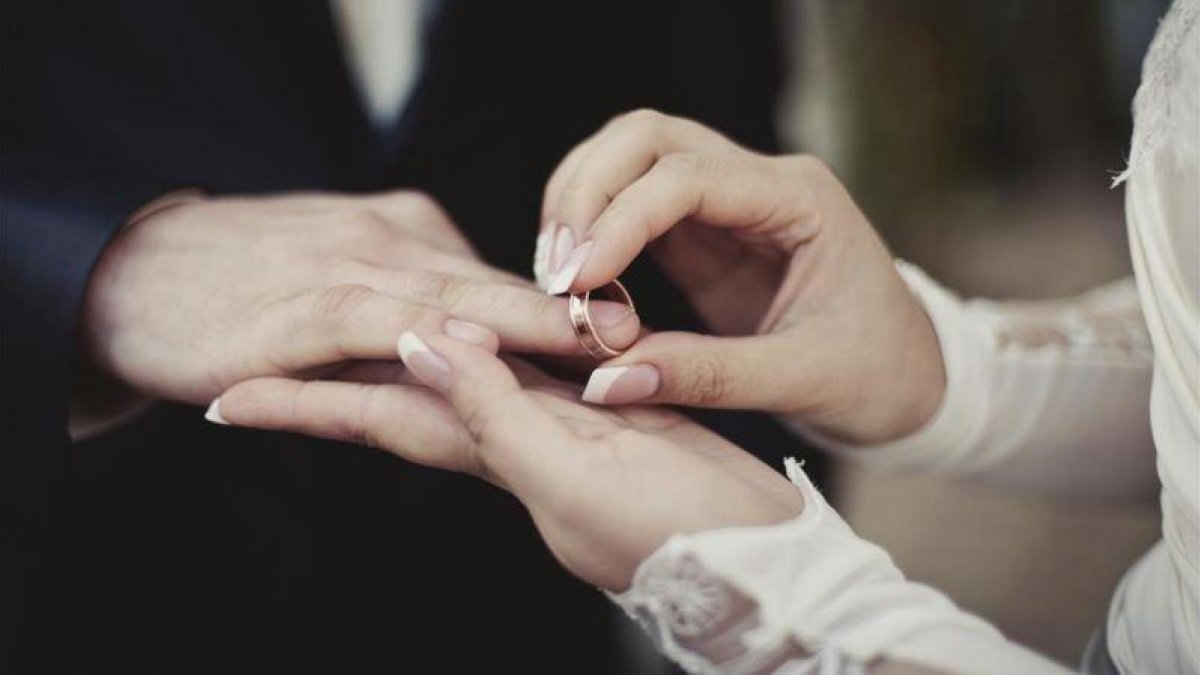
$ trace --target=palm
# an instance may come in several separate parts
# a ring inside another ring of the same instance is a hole
[[[627,587],[638,564],[673,535],[726,527],[782,522],[800,512],[800,494],[780,475],[718,435],[666,408],[634,407],[599,408],[580,403],[578,387],[551,379],[521,360],[502,361],[490,352],[442,335],[428,335],[426,350],[445,360],[452,379],[424,378],[412,351],[405,357],[409,372],[398,378],[394,370],[358,373],[363,384],[313,382],[297,386],[274,377],[240,383],[222,396],[220,410],[228,423],[271,429],[282,429],[366,443],[420,464],[479,475],[512,492],[529,510],[549,547],[570,571],[586,581],[613,590]],[[432,388],[409,385],[413,378]]]
[[[570,449],[579,462],[560,465],[563,471],[542,476],[542,480],[570,488],[547,508],[529,505],[537,526],[551,549],[569,570],[587,581],[608,588],[626,587],[637,564],[673,535],[722,527],[774,523],[799,511],[799,494],[777,473],[730,442],[677,413],[663,408],[635,407],[600,409],[578,404],[554,393],[530,392],[530,396],[578,441]]]

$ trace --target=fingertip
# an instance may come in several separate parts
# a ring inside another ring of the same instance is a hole
[[[587,264],[595,247],[595,242],[587,241],[572,250],[558,266],[551,279],[546,290],[549,295],[558,295],[566,292],[577,286],[577,278],[582,270]],[[566,230],[565,226],[562,230]]]
[[[575,234],[571,227],[556,221],[552,226],[549,244],[549,270],[552,282],[576,246],[576,239]]]
[[[222,416],[221,409],[221,398],[216,398],[209,405],[204,414],[204,419],[211,423],[228,427],[230,423]]]
[[[493,353],[498,353],[500,343],[499,336],[492,330],[482,325],[459,319],[451,318],[446,321],[443,329],[446,335],[459,341],[474,345]]]
[[[211,402],[204,416],[208,422],[219,425],[244,427],[248,426],[261,427],[275,423],[283,404],[294,391],[298,383],[282,378],[265,377],[247,380],[234,384]]]
[[[401,360],[413,376],[422,383],[444,393],[448,390],[452,381],[452,368],[439,350],[435,350],[421,337],[411,331],[405,331],[397,341],[397,350]],[[445,342],[451,343],[455,340],[446,336],[430,336],[430,338],[443,337]]]
[[[554,235],[555,224],[551,221],[545,221],[535,240],[535,249],[533,263],[533,274],[537,287],[544,290],[550,281],[551,271],[550,261]]]
[[[424,337],[424,346],[441,356],[455,370],[469,372],[473,369],[478,369],[482,367],[489,367],[493,364],[504,365],[498,356],[496,350],[492,350],[478,344],[461,341],[448,335],[432,335]]]
[[[629,365],[605,366],[595,369],[591,374],[580,398],[585,402],[608,405],[623,405],[643,401],[652,397],[658,392],[661,384],[661,374],[655,365],[640,363],[634,363]]]
[[[615,280],[624,272],[637,256],[641,249],[628,250],[626,245],[597,233],[593,233],[587,243],[591,245],[587,251],[578,269],[571,277],[571,283],[562,290],[574,293],[580,293],[599,288]]]
[[[580,271],[573,281],[570,287],[564,291],[576,294],[583,293],[600,288],[614,280],[621,272],[613,273],[601,269],[595,265],[588,265],[585,269]]]
[[[633,344],[641,331],[640,317],[632,307],[623,303],[608,301],[591,301],[588,307],[588,312],[595,327],[604,341],[609,345],[617,349],[623,349]]]
[[[423,340],[412,331],[404,331],[399,337],[397,341],[397,353],[403,362],[413,354],[423,349],[427,349]]]
[[[443,335],[433,335],[426,338],[428,347],[442,357],[452,373],[448,379],[449,383],[444,391],[449,391],[449,387],[464,383],[476,389],[492,389],[498,386],[503,388],[518,387],[516,378],[509,366],[496,354],[474,345],[461,342]]]

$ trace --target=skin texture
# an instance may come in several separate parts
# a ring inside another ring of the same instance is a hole
[[[940,352],[928,320],[896,273],[887,249],[830,171],[812,158],[757,156],[692,122],[643,111],[620,118],[566,156],[546,191],[545,220],[553,231],[542,237],[535,266],[544,287],[589,242],[591,251],[567,286],[577,292],[613,280],[647,245],[718,335],[663,333],[642,336],[627,353],[604,365],[649,364],[661,374],[661,385],[646,401],[757,409],[792,415],[824,431],[862,442],[896,437],[918,427],[934,412],[944,386]],[[775,524],[796,517],[804,507],[800,493],[783,477],[726,440],[663,406],[590,406],[580,402],[581,388],[555,381],[518,359],[501,360],[489,346],[415,325],[391,335],[405,369],[380,363],[351,382],[267,376],[246,378],[226,389],[209,413],[217,423],[294,432],[362,443],[424,465],[468,473],[506,489],[524,504],[544,540],[562,564],[583,581],[614,591],[626,590],[638,565],[673,535],[729,527]],[[882,674],[928,673],[919,667],[880,661],[870,671]]]
[[[656,333],[639,340],[627,353],[601,366],[653,365],[662,380],[655,393],[639,402],[673,403],[705,407],[758,409],[787,415],[832,436],[859,443],[887,441],[914,431],[931,417],[941,399],[945,378],[937,339],[927,318],[895,270],[891,254],[839,181],[823,163],[809,156],[769,157],[750,152],[695,122],[641,110],[618,117],[567,155],[548,181],[543,207],[544,230],[570,230],[569,241],[591,245],[587,258],[568,286],[573,293],[595,288],[615,278],[646,248],[687,296],[715,335]]]
[[[314,382],[302,383],[281,378],[261,378],[237,384],[219,399],[219,423],[296,432],[367,443],[413,462],[472,474],[507,490],[524,504],[548,547],[568,570],[588,583],[617,592],[627,589],[638,565],[672,535],[726,527],[766,525],[793,519],[804,507],[799,491],[774,471],[719,436],[664,407],[593,408],[577,402],[579,388],[552,380],[522,361],[505,362],[490,352],[448,336],[403,334],[399,349],[419,384]],[[742,643],[719,639],[707,644],[701,635],[694,646],[719,663],[739,655]],[[936,671],[880,660],[869,671],[881,675],[922,675]],[[755,609],[747,602],[736,604],[731,624]],[[776,665],[801,652],[782,651]]]
[[[668,409],[655,407],[595,408],[578,403],[579,388],[551,380],[526,364],[514,361],[510,367],[489,351],[436,333],[413,338],[406,334],[401,347],[410,372],[428,388],[404,384],[299,383],[281,378],[263,378],[238,384],[220,397],[219,416],[228,424],[292,431],[368,443],[414,462],[470,473],[508,490],[526,506],[548,546],[568,570],[589,583],[613,590],[626,589],[638,564],[673,534],[701,531],[717,527],[778,523],[800,514],[801,494],[779,474],[718,435]]]
[[[83,316],[83,342],[90,360],[119,380],[153,396],[204,404],[238,381],[267,375],[303,379],[370,380],[389,376],[397,336],[406,329],[441,333],[452,316],[487,328],[458,330],[489,350],[525,351],[568,356],[582,354],[567,320],[566,301],[541,295],[527,281],[484,264],[436,203],[420,193],[403,191],[364,196],[313,194],[195,199],[154,211],[125,229],[105,251],[89,284]],[[604,331],[608,339],[630,344],[639,332],[636,315],[628,315]]]

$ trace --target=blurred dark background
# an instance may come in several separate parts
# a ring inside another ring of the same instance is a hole
[[[1129,274],[1120,194],[1108,182],[1123,167],[1139,63],[1167,0],[778,0],[771,2],[442,3],[419,107],[390,134],[374,135],[356,104],[325,1],[89,4],[47,0],[3,6],[3,166],[6,209],[31,195],[43,215],[62,203],[112,229],[120,222],[93,209],[99,193],[111,217],[169,188],[201,185],[219,194],[311,188],[354,191],[413,185],[439,198],[491,263],[524,271],[531,251],[540,184],[564,151],[617,112],[642,105],[693,116],[755,147],[815,152],[834,166],[896,251],[963,294],[1048,298]],[[388,670],[432,654],[457,663],[529,663],[528,672],[584,672],[647,675],[668,670],[639,633],[598,594],[566,577],[543,550],[520,507],[489,487],[459,476],[417,470],[380,453],[205,425],[192,407],[161,406],[136,424],[53,457],[70,522],[63,622],[80,672],[222,672],[331,658],[340,670]],[[839,465],[832,475],[833,498],[860,533],[886,547],[910,575],[938,586],[1018,640],[1072,663],[1098,625],[1118,575],[1158,534],[1154,504],[1065,504],[925,477],[869,476]],[[44,383],[66,384],[72,331],[50,323],[73,308],[55,306],[13,332],[6,295],[4,438],[46,440],[59,422],[40,413],[65,397]],[[689,325],[691,315],[654,270],[640,264],[631,274],[654,325]],[[800,449],[761,418],[738,416],[714,423],[772,462]],[[72,257],[100,236],[38,249],[46,257],[32,279],[89,268]],[[11,378],[8,367],[43,367],[37,377]],[[536,589],[535,611],[521,603]],[[5,220],[5,250],[15,241]]]

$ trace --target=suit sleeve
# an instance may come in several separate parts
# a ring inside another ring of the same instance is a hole
[[[66,466],[68,406],[76,351],[78,315],[91,271],[110,238],[133,210],[153,193],[153,189],[108,186],[97,176],[90,184],[41,172],[7,141],[0,165],[4,185],[0,198],[0,368],[0,498],[2,502],[2,539],[0,644],[6,667],[49,646],[52,618],[51,575],[56,561],[53,552],[58,489]],[[6,125],[6,142],[15,130]]]

